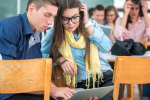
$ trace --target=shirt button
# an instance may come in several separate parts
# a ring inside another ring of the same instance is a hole
[[[71,50],[73,50],[72,47]]]
[[[82,53],[85,54],[85,52]]]

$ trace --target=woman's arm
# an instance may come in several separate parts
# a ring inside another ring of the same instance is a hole
[[[104,52],[108,52],[110,50],[111,46],[111,41],[109,39],[103,32],[96,22],[92,20],[89,20],[94,24],[89,26],[88,25],[87,30],[88,31],[90,38],[90,42],[94,42],[97,46],[99,50],[99,51]],[[84,15],[83,22],[83,24],[87,24],[89,21],[87,15],[87,9],[85,4],[82,4],[81,7],[80,11],[83,11]]]
[[[123,39],[126,33],[127,29],[121,26],[120,23],[122,19],[123,18],[118,17],[115,23],[114,37],[118,40],[124,41],[123,40]]]
[[[53,35],[54,28],[52,28],[52,30],[51,28],[49,32],[47,32],[47,33],[42,44],[41,50],[42,54],[42,57],[45,58],[49,58],[50,49]]]
[[[125,12],[123,17],[120,23],[120,26],[124,27],[125,29],[126,25],[128,16],[132,6],[130,5],[132,5],[132,1],[130,0],[126,1],[126,3],[124,5],[124,10]]]
[[[146,1],[142,0],[141,0],[142,10],[144,16],[146,27],[146,28],[150,28],[150,20],[147,13],[148,7],[148,5],[147,0]]]
[[[126,3],[124,5],[124,11],[125,11],[124,15],[122,19],[121,18],[117,18],[115,25],[114,35],[117,40],[121,40],[122,41],[125,34],[126,27],[127,21],[128,16],[131,8],[132,6],[131,7],[132,3],[131,0],[130,0],[126,1]]]

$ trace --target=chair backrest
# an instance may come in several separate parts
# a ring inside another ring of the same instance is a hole
[[[53,66],[53,71],[54,69],[53,73],[54,71],[53,77],[55,77],[54,82],[55,80],[55,85],[59,87],[63,87],[74,88],[72,85],[72,83],[69,85],[66,84],[66,80],[63,74],[64,71],[63,70],[61,66],[59,65],[55,65],[57,66]]]
[[[65,78],[63,74],[63,70],[60,65],[55,65],[57,66],[53,66],[53,71],[54,69],[53,73],[54,72],[53,74],[55,78],[54,81],[55,79],[55,85],[59,87],[66,87],[67,86],[66,83]]]
[[[116,88],[114,90],[114,100],[119,100],[115,98],[119,96],[116,96],[117,93],[118,95],[119,88],[118,88],[121,83],[124,84],[143,84],[150,83],[150,57],[139,57],[123,56],[117,56],[115,60],[115,66],[114,70],[113,81],[114,85],[116,85]]]
[[[52,59],[48,58],[46,59],[39,59],[21,60],[0,60],[0,93],[20,93],[25,93],[35,91],[43,91],[44,89],[44,100],[49,100],[50,96],[50,91],[51,79],[52,63]]]
[[[150,83],[150,76],[147,75],[150,75],[150,57],[139,57],[123,56],[117,56],[115,61],[115,65],[114,74],[113,80],[115,80],[119,79],[119,83],[130,84],[137,84]]]
[[[141,43],[145,46],[146,50],[148,45],[147,41],[138,41]]]

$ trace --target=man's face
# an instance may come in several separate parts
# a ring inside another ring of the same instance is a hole
[[[102,24],[104,20],[105,16],[105,13],[103,9],[103,11],[95,10],[94,14],[96,22],[99,24]]]
[[[57,13],[58,7],[54,6],[50,4],[48,4],[44,6],[37,10],[36,9],[34,5],[35,4],[30,4],[28,12],[30,14],[29,17],[30,15],[29,19],[28,19],[32,30],[36,30],[35,29],[40,32],[42,32],[50,25],[52,25],[53,20]]]

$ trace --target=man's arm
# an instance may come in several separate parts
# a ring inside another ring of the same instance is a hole
[[[14,27],[10,27],[12,26],[11,24],[9,25],[1,23],[0,24],[0,54],[2,59],[5,60],[11,60],[15,59],[16,55],[17,55],[16,53],[17,49],[16,45],[18,44],[18,41],[20,38],[18,34],[16,29]]]
[[[72,94],[76,93],[76,91],[68,88],[69,87],[59,87],[55,86],[51,81],[51,85],[50,96],[55,97],[61,97],[65,99],[65,100],[69,100],[68,99],[72,97],[70,96],[74,96]],[[44,94],[44,91],[36,91],[34,92],[30,92],[27,94],[34,94],[39,95]]]

